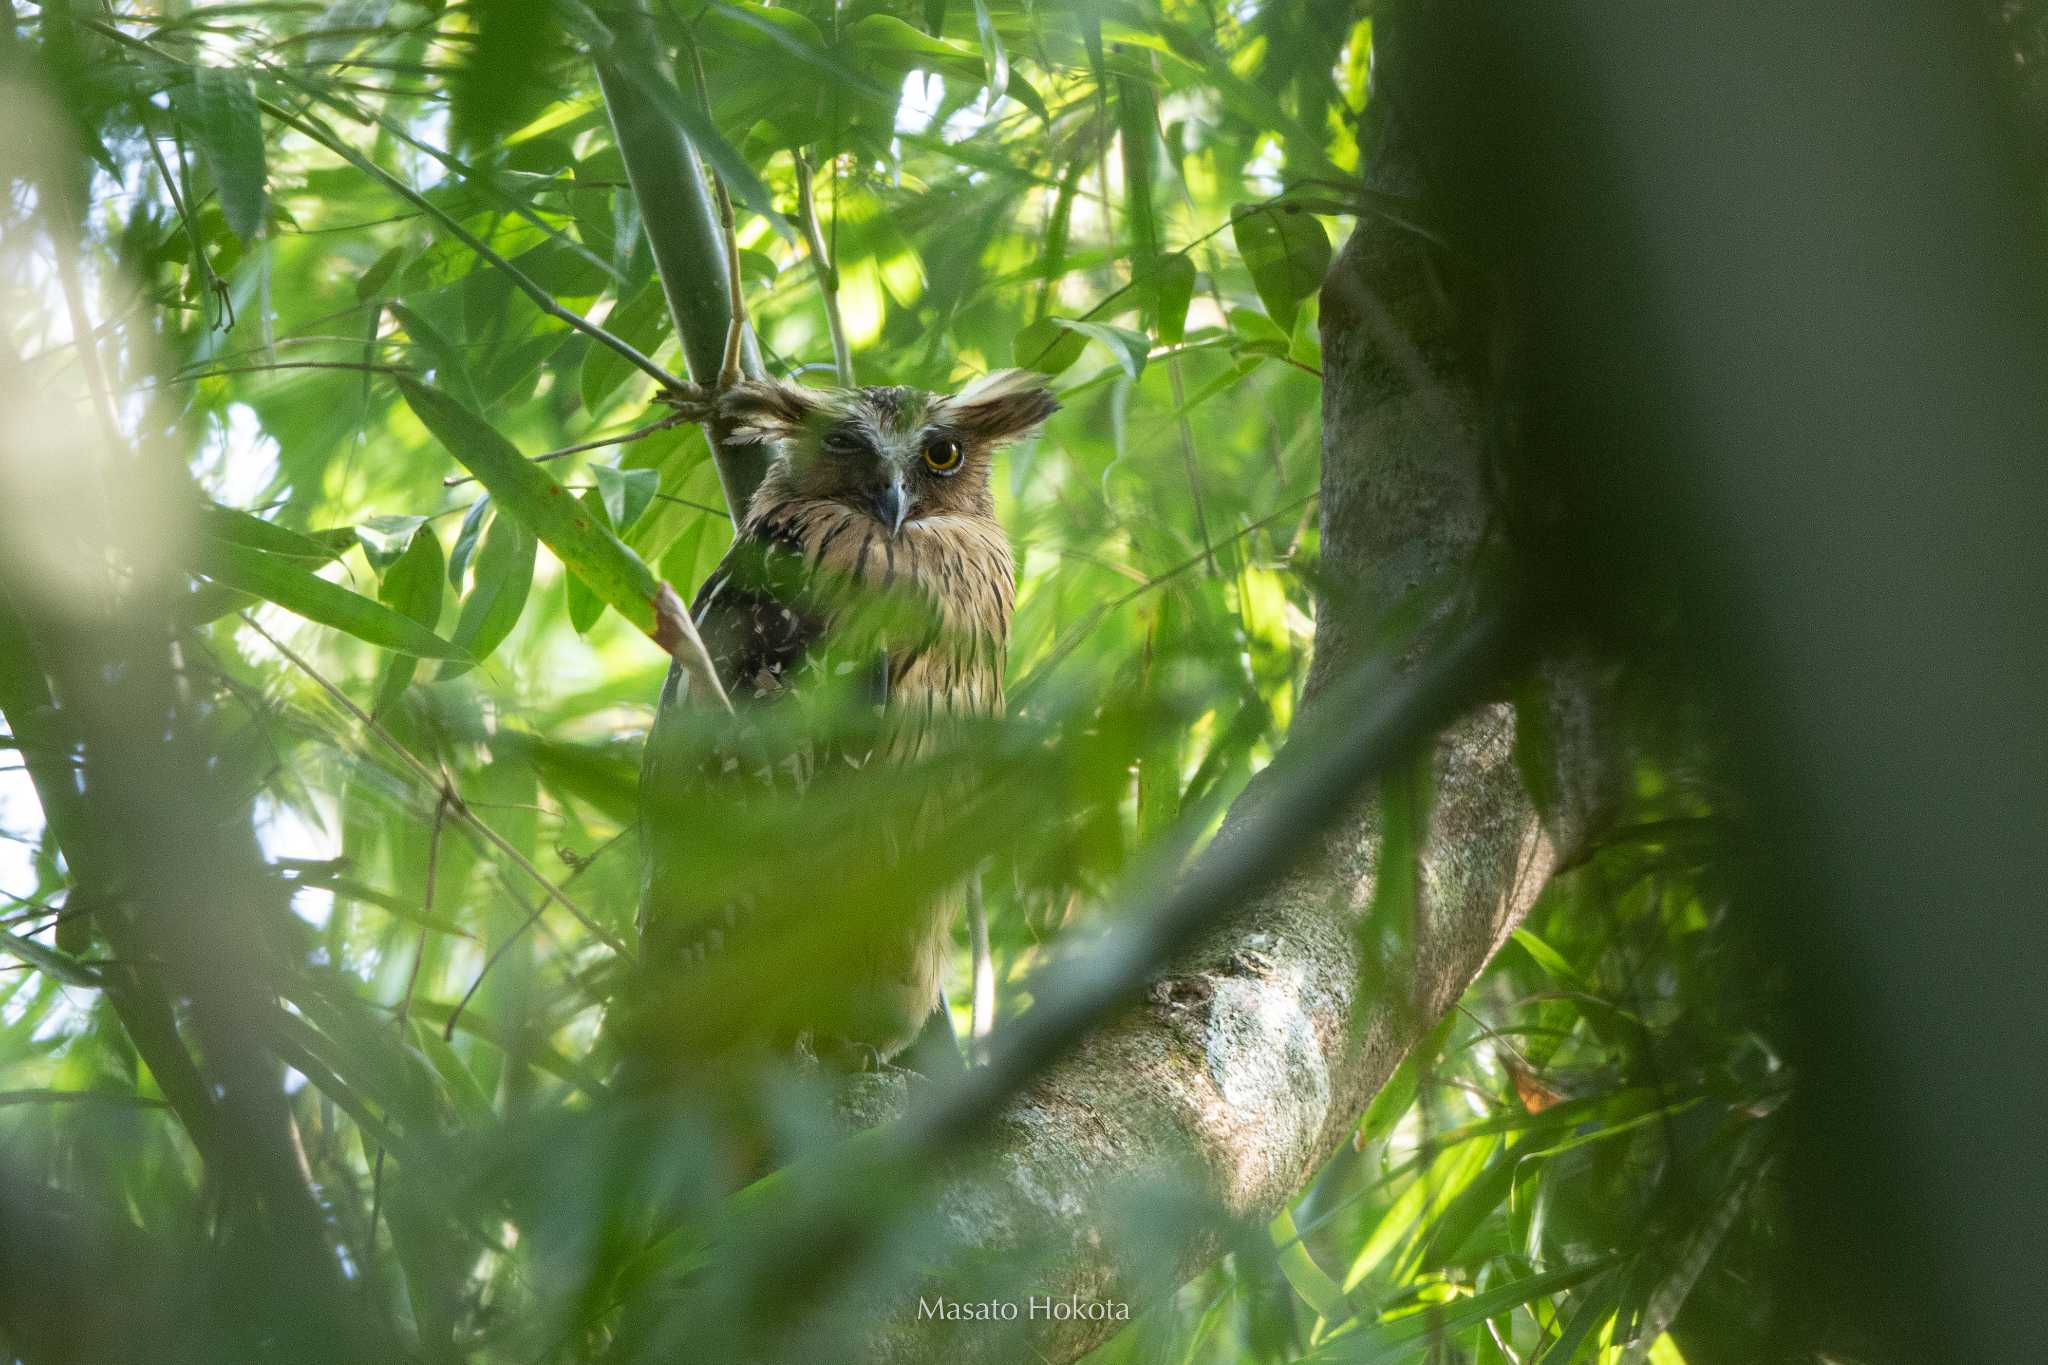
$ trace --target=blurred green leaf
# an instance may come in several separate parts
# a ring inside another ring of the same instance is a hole
[[[244,241],[255,238],[263,229],[266,205],[266,156],[259,108],[246,74],[210,67],[193,68],[190,81],[172,86],[171,104],[180,124],[191,137],[214,182],[223,216],[230,228]]]
[[[659,471],[651,468],[623,469],[605,465],[593,465],[590,470],[608,517],[608,526],[622,531],[633,526],[644,513],[658,492],[661,480]]]
[[[440,543],[429,522],[415,527],[403,550],[382,577],[378,597],[389,606],[430,630],[438,625],[442,609],[442,582],[445,571]],[[390,708],[416,675],[418,659],[399,653],[385,662],[373,700],[372,715],[381,715]]]
[[[440,682],[454,679],[489,657],[517,625],[531,588],[538,545],[536,538],[515,516],[501,515],[492,520],[477,557],[473,586],[461,603],[453,637],[469,658],[445,664],[436,676]]]
[[[1316,292],[1329,268],[1332,254],[1328,238],[1319,220],[1306,212],[1290,211],[1284,206],[1256,206],[1241,204],[1233,206],[1232,230],[1241,256],[1267,312],[1284,333],[1292,333],[1301,301]]]
[[[578,574],[564,575],[568,612],[572,628],[580,635],[587,634],[603,614],[605,602]],[[599,488],[594,487],[579,494],[577,499],[592,519],[608,529],[614,524],[607,507],[606,500]]]
[[[287,561],[250,547],[215,541],[203,553],[199,570],[219,584],[266,599],[310,621],[333,627],[364,641],[399,653],[455,661],[467,659],[466,646],[445,640],[414,621],[385,606],[317,576]]]
[[[666,297],[657,281],[649,281],[604,319],[606,330],[646,354],[651,354],[672,328]],[[581,369],[580,392],[585,409],[594,414],[601,413],[612,396],[626,381],[641,372],[614,349],[593,344],[586,353]]]
[[[1187,312],[1193,296],[1197,275],[1195,264],[1184,255],[1170,255],[1160,260],[1149,280],[1156,297],[1157,333],[1161,345],[1170,347],[1179,345],[1185,336]]]

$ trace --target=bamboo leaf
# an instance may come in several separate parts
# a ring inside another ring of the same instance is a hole
[[[456,539],[448,558],[447,573],[449,585],[458,592],[463,591],[464,581],[492,508],[491,500],[487,492],[472,504],[459,527]]]
[[[243,73],[213,68],[197,68],[190,83],[178,85],[171,91],[172,107],[180,124],[188,131],[216,187],[223,216],[236,235],[246,241],[258,235],[265,221],[265,151],[259,107],[247,78]]]
[[[1195,264],[1184,255],[1171,255],[1160,260],[1152,284],[1156,298],[1156,329],[1159,340],[1163,346],[1176,346],[1185,338],[1187,312],[1192,301],[1197,275]]]
[[[1057,375],[1068,369],[1079,359],[1085,348],[1086,338],[1061,326],[1059,319],[1044,317],[1024,327],[1012,338],[1012,364],[1049,375]]]
[[[628,529],[643,515],[659,489],[661,473],[655,468],[624,469],[603,465],[595,465],[590,469],[610,526],[618,530]]]
[[[283,559],[243,545],[214,541],[207,546],[199,570],[219,585],[266,599],[308,620],[337,629],[373,645],[407,654],[454,661],[467,658],[463,648],[386,606],[319,577]]]
[[[437,627],[442,608],[443,557],[439,542],[430,525],[416,527],[409,543],[385,574],[379,590],[380,600],[429,629]],[[415,678],[418,660],[415,656],[395,655],[385,663],[372,707],[372,715],[382,715]]]
[[[1476,1327],[1488,1319],[1586,1281],[1612,1263],[1613,1257],[1602,1258],[1528,1276],[1457,1302],[1454,1306],[1426,1308],[1332,1340],[1303,1359],[1316,1365],[1388,1365],[1411,1358],[1428,1348],[1430,1343]]]
[[[242,511],[208,503],[201,512],[201,525],[208,536],[286,557],[321,564],[337,558],[340,552],[321,541]]]
[[[512,631],[522,613],[531,588],[538,542],[528,528],[514,515],[500,515],[493,520],[478,554],[473,584],[460,609],[453,640],[466,650],[468,658],[445,665],[436,677],[442,682],[460,676],[476,663],[488,658]]]
[[[1150,352],[1151,341],[1144,333],[1113,325],[1066,319],[1048,319],[1062,329],[1098,343],[1107,348],[1130,377],[1136,379],[1143,370]]]
[[[650,281],[605,317],[605,328],[645,353],[652,354],[671,327],[665,294],[657,281]],[[640,371],[609,347],[592,347],[586,354],[579,377],[579,390],[585,410],[597,415],[621,385]]]
[[[1331,247],[1321,223],[1312,214],[1290,209],[1288,205],[1254,206],[1240,204],[1233,208],[1232,229],[1236,244],[1269,316],[1290,336],[1302,301],[1318,290],[1331,261]]]
[[[573,574],[565,575],[567,609],[572,627],[578,635],[586,635],[601,617],[605,606],[604,601],[580,576]],[[579,501],[592,517],[608,527],[612,524],[603,496],[596,487],[579,494]]]
[[[398,383],[409,405],[446,448],[484,485],[501,509],[500,522],[515,520],[550,548],[565,566],[643,632],[653,635],[657,626],[655,600],[660,585],[653,572],[606,526],[599,523],[559,484],[483,420],[442,393],[401,376]]]

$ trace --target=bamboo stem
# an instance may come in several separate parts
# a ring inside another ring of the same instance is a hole
[[[799,221],[821,290],[837,380],[842,387],[855,387],[855,374],[838,301],[838,274],[825,243],[816,210],[812,169],[805,154],[798,150],[793,153],[797,178]]]

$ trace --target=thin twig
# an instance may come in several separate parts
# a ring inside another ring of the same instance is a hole
[[[852,388],[855,384],[854,369],[838,302],[838,279],[836,267],[829,255],[816,211],[812,169],[805,154],[799,149],[793,153],[796,170],[799,222],[822,294],[828,331],[833,351],[835,372],[841,387]]]
[[[208,293],[221,308],[221,316],[216,328],[224,334],[235,326],[231,290],[212,265],[196,226],[185,205],[178,178],[172,171],[153,131],[149,129],[147,121],[149,107],[145,101],[138,101],[138,117],[143,124],[144,136],[173,206],[182,224],[197,265],[203,273]],[[184,151],[180,144],[180,169],[184,164]]]
[[[536,924],[547,902],[543,901],[541,905],[531,910],[525,920],[494,949],[477,975],[450,1013],[443,1030],[444,1041],[452,1041],[458,1022],[488,976],[511,946]],[[565,885],[576,880],[606,852],[626,836],[630,829],[622,829],[618,834],[587,856],[574,863],[571,873],[564,881]]]
[[[531,463],[542,463],[593,450],[631,443],[681,424],[686,420],[681,414],[672,414],[657,421],[623,433],[575,444],[530,457]],[[475,482],[475,475],[447,476],[443,481],[443,487],[455,487]]]
[[[657,381],[665,392],[682,390],[681,381],[629,343],[555,301],[554,296],[468,230],[449,213],[356,150],[311,114],[291,110],[258,96],[257,106],[272,118],[314,140],[431,217],[524,292],[542,311],[612,350]],[[183,69],[190,64],[103,21],[85,20],[84,25],[121,44]]]
[[[460,820],[500,852],[605,945],[623,957],[632,957],[630,948],[586,912],[512,844],[469,809],[446,774],[438,777],[353,699],[244,611],[239,613],[240,619],[326,692],[339,705],[395,755],[417,779],[438,794]]]

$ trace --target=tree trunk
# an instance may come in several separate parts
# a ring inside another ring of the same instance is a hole
[[[1421,857],[1411,958],[1388,972],[1369,972],[1357,929],[1371,902],[1382,839],[1379,802],[1364,796],[1337,822],[1321,851],[1185,954],[1139,1006],[1096,1034],[1011,1104],[986,1150],[932,1193],[953,1268],[927,1282],[923,1296],[888,1305],[870,1358],[891,1362],[1070,1361],[1116,1333],[1122,1304],[1133,1318],[1225,1249],[1221,1224],[1176,1243],[1170,1266],[1124,1239],[1132,1192],[1193,1188],[1229,1214],[1257,1225],[1277,1214],[1341,1145],[1408,1049],[1446,1013],[1497,949],[1592,818],[1598,783],[1584,666],[1546,667],[1558,804],[1540,828],[1515,767],[1513,708],[1490,703],[1449,728],[1436,741],[1432,834]],[[1321,581],[1344,586],[1347,601],[1319,600],[1316,655],[1300,713],[1306,717],[1371,648],[1361,624],[1416,589],[1453,582],[1475,554],[1488,513],[1482,467],[1482,379],[1469,368],[1468,331],[1435,281],[1427,244],[1407,228],[1373,216],[1362,220],[1323,285],[1321,317],[1325,369]],[[1015,1323],[935,1321],[934,1303],[976,1298],[973,1267],[996,1263],[1006,1294],[1105,1305],[1105,1317],[1035,1315],[1021,1296]],[[864,1122],[887,1118],[894,1098],[879,1085],[853,1104]],[[1261,788],[1255,781],[1217,838],[1229,841]],[[1400,991],[1367,989],[1368,979],[1400,981]]]

